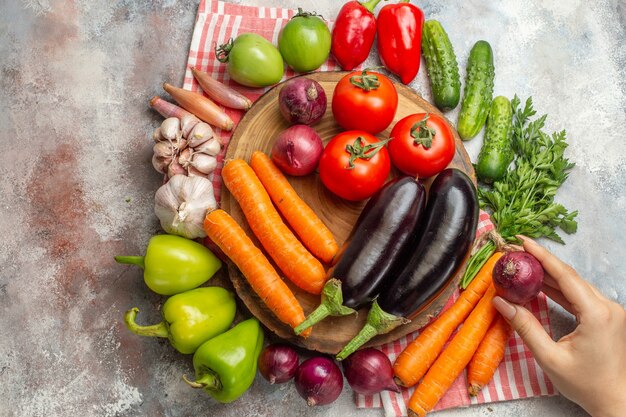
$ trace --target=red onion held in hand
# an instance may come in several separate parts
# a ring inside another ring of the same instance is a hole
[[[514,251],[504,255],[495,263],[493,271],[493,281],[498,295],[511,302],[522,305],[530,301],[538,295],[543,284],[544,270],[541,264],[534,256],[527,252],[521,251]]]
[[[343,388],[343,376],[340,369],[333,360],[327,357],[313,357],[302,362],[296,371],[295,378],[295,386],[300,396],[306,400],[309,406],[325,405],[334,402],[339,396]]]
[[[388,357],[379,350],[372,348],[365,348],[354,353],[347,357],[343,362],[343,366],[344,374],[350,386],[355,392],[365,395],[370,395],[378,393],[384,390],[398,392],[400,391],[393,378],[394,374],[392,365]]]
[[[294,176],[302,176],[310,174],[316,169],[324,149],[322,140],[314,129],[306,125],[298,124],[290,127],[280,133],[276,139],[271,152],[271,158],[276,165],[286,174]]]
[[[279,93],[279,105],[281,113],[287,121],[293,124],[302,124],[311,125],[319,121],[325,113],[327,106],[327,98],[324,90],[317,81],[304,77],[296,77],[286,82]]]
[[[292,348],[283,344],[272,344],[264,348],[259,357],[258,364],[258,369],[261,374],[270,384],[287,382],[295,375],[299,362],[298,353]]]

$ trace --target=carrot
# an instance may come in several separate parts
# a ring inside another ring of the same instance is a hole
[[[468,391],[471,396],[476,396],[482,389],[492,378],[497,368],[504,357],[505,349],[508,341],[512,333],[512,329],[508,322],[500,315],[498,314],[496,319],[494,320],[471,360],[468,366]]]
[[[409,417],[424,416],[433,408],[468,364],[486,333],[497,312],[491,303],[496,293],[494,285],[490,284],[486,292],[459,330],[439,356],[416,389],[409,400]]]
[[[320,294],[326,280],[324,267],[301,243],[284,223],[272,203],[262,184],[250,166],[244,161],[240,159],[227,161],[222,172],[222,177],[227,188],[238,202],[253,232],[267,252],[287,278],[303,290],[313,294]]]
[[[453,332],[466,318],[479,301],[492,281],[492,270],[497,260],[502,256],[502,252],[496,252],[485,264],[467,288],[461,294],[454,304],[420,333],[418,337],[403,350],[394,363],[394,370],[396,382],[406,387],[413,386],[423,377],[434,362]]]
[[[332,233],[315,213],[298,195],[281,171],[267,155],[259,151],[255,151],[251,158],[250,164],[271,198],[275,205],[305,246],[318,258],[329,264],[339,249]]]
[[[245,232],[229,214],[219,208],[207,214],[204,221],[204,229],[209,237],[240,270],[252,288],[279,320],[293,328],[303,322],[305,317],[302,307],[291,290],[281,278],[259,248],[257,248]],[[308,336],[310,332],[300,335]]]

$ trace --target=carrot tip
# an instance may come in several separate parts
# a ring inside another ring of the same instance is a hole
[[[470,396],[474,397],[478,395],[478,394],[482,389],[482,387],[480,385],[476,384],[470,384],[468,387],[468,392]]]

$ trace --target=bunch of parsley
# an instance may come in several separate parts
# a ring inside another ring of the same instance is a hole
[[[531,120],[536,113],[533,107],[532,98],[527,98],[524,108],[520,107],[520,100],[516,95],[511,102],[513,111],[512,146],[516,157],[504,177],[494,182],[491,186],[481,185],[478,190],[479,201],[482,208],[489,212],[498,234],[505,242],[518,243],[516,235],[523,235],[535,238],[544,237],[560,243],[564,243],[556,231],[557,227],[569,234],[573,233],[577,230],[576,211],[569,211],[561,204],[555,203],[554,198],[559,187],[564,183],[574,165],[563,155],[567,147],[565,130],[549,135],[542,131],[547,115]],[[494,239],[490,239],[471,256],[460,285],[464,289],[497,248]]]

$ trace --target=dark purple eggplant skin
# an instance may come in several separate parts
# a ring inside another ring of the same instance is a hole
[[[341,281],[344,306],[358,309],[373,300],[382,284],[393,276],[400,269],[415,238],[425,207],[426,193],[422,184],[412,177],[401,177],[389,182],[368,201],[340,252],[337,261],[327,274],[328,278],[335,278]]]
[[[429,190],[428,201],[416,243],[411,254],[407,259],[404,267],[395,280],[388,282],[386,286],[381,288],[378,303],[385,312],[401,317],[411,319],[443,289],[457,274],[469,255],[475,236],[479,213],[479,207],[476,189],[470,178],[459,169],[449,168],[440,173],[433,182]]]

